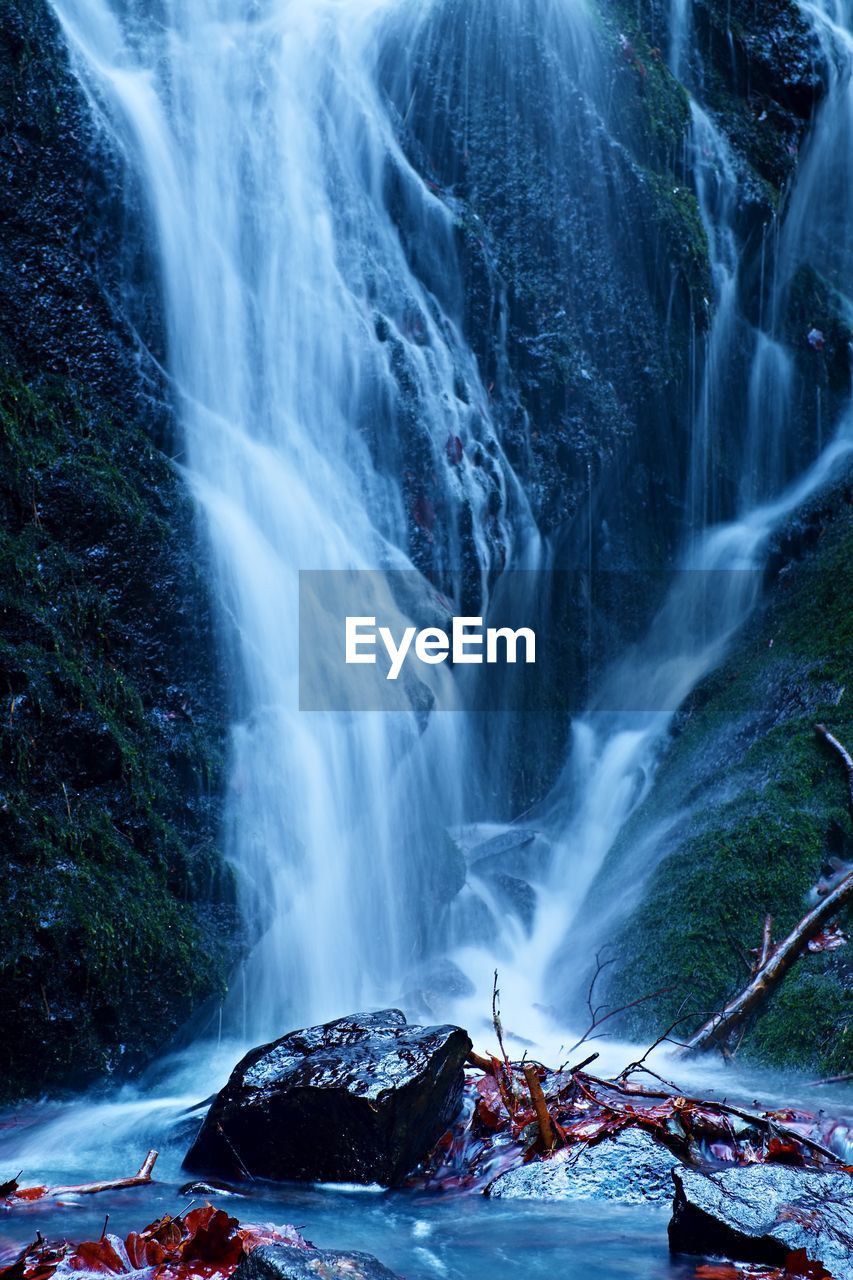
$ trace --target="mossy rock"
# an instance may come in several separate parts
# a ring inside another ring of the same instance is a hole
[[[843,484],[807,509],[778,540],[765,607],[750,621],[722,667],[699,687],[680,716],[650,793],[615,845],[592,893],[591,912],[624,894],[625,906],[613,923],[612,946],[617,963],[607,970],[605,1001],[618,1006],[665,986],[670,989],[625,1015],[622,1028],[634,1037],[652,1037],[681,1017],[680,1030],[685,1035],[747,983],[752,950],[760,945],[764,918],[772,914],[775,939],[783,937],[811,905],[818,884],[853,859],[853,834],[846,781],[840,762],[815,733],[815,723],[826,722],[843,742],[853,743],[853,613],[846,587],[853,548],[853,493]],[[739,1052],[744,1059],[829,1075],[850,1069],[853,960],[849,945],[835,952],[805,955],[749,1026]],[[636,869],[644,857],[652,869],[645,874]]]
[[[209,571],[188,493],[165,451],[175,452],[173,424],[155,355],[161,351],[156,295],[134,186],[96,130],[47,0],[0,0],[0,161],[4,168],[0,257],[0,836],[2,847],[0,970],[0,1096],[9,1098],[141,1069],[204,1002],[221,996],[240,944],[232,876],[219,852],[228,710],[207,593]],[[126,261],[134,265],[135,332],[120,318]]]
[[[224,707],[202,662],[193,678],[187,656],[200,635],[213,647],[200,576],[191,508],[177,476],[140,428],[114,419],[103,404],[87,404],[68,382],[29,385],[7,352],[0,364],[0,822],[4,853],[0,900],[4,924],[0,962],[0,1016],[6,1029],[0,1059],[0,1089],[7,1095],[138,1068],[155,1053],[201,1001],[224,989],[236,934],[233,885],[217,849],[224,748]]]

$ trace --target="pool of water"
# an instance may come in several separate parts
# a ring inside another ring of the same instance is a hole
[[[684,1276],[693,1270],[670,1259],[667,1244],[668,1209],[595,1204],[551,1205],[491,1201],[480,1194],[428,1194],[404,1191],[255,1183],[238,1196],[210,1196],[210,1201],[244,1221],[295,1225],[318,1247],[367,1250],[408,1280],[439,1276],[463,1280],[508,1280],[523,1271],[529,1277],[561,1275],[571,1280],[593,1274],[606,1280],[630,1276],[638,1280]],[[153,1185],[88,1196],[70,1196],[9,1209],[0,1215],[0,1254],[9,1259],[40,1232],[50,1240],[99,1238],[109,1214],[108,1231],[124,1236],[165,1214],[183,1212],[194,1200],[180,1191],[189,1179],[179,1166],[200,1115],[187,1113],[186,1098],[145,1098],[125,1089],[113,1099],[96,1102],[47,1103],[17,1108],[0,1116],[0,1177],[14,1176],[22,1169],[22,1184],[66,1185],[93,1179],[119,1177],[136,1171],[150,1146],[159,1150]]]
[[[573,1280],[592,1275],[608,1280],[631,1276],[643,1280],[691,1276],[691,1264],[670,1258],[667,1245],[668,1209],[594,1204],[560,1205],[499,1203],[480,1196],[427,1196],[404,1192],[375,1192],[299,1186],[263,1187],[252,1189],[245,1198],[211,1197],[212,1202],[244,1220],[296,1225],[318,1247],[362,1250],[374,1254],[394,1271],[411,1280],[440,1276],[461,1280],[516,1280],[522,1270],[530,1278],[560,1275]],[[187,1208],[191,1197],[180,1195],[178,1180],[168,1180],[149,1187],[80,1198],[78,1202],[8,1211],[0,1224],[0,1249],[10,1258],[40,1231],[49,1239],[97,1239],[109,1214],[108,1231],[123,1235],[166,1213],[173,1214]]]
[[[236,1195],[197,1196],[195,1203],[210,1201],[245,1222],[292,1224],[319,1247],[368,1251],[408,1280],[439,1276],[457,1280],[503,1280],[560,1275],[566,1280],[594,1275],[598,1279],[673,1280],[694,1275],[694,1263],[669,1256],[667,1239],[668,1207],[624,1206],[607,1202],[544,1204],[490,1200],[479,1193],[448,1193],[253,1183]],[[194,1200],[181,1190],[190,1179],[180,1165],[205,1112],[200,1102],[221,1085],[243,1047],[222,1043],[216,1051],[196,1049],[153,1070],[142,1087],[127,1086],[99,1096],[22,1105],[0,1113],[0,1182],[21,1172],[21,1185],[67,1185],[135,1174],[150,1148],[159,1152],[152,1185],[88,1196],[66,1196],[0,1211],[0,1257],[8,1259],[40,1233],[49,1240],[98,1239],[109,1214],[108,1231],[123,1236],[164,1215],[182,1213]],[[723,1094],[760,1107],[797,1104],[827,1115],[850,1111],[848,1089],[814,1090],[789,1078],[721,1074],[718,1066],[681,1064],[680,1084],[703,1096]],[[846,1153],[845,1127],[834,1133]]]

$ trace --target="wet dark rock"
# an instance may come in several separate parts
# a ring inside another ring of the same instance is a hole
[[[535,831],[520,829],[510,830],[472,847],[467,856],[471,871],[480,877],[508,875],[525,878],[536,878],[544,875],[549,865],[551,854],[551,848],[548,842]]]
[[[179,1188],[179,1195],[194,1197],[208,1197],[238,1196],[242,1194],[222,1184],[214,1182],[195,1180],[186,1183]]]
[[[696,1254],[721,1255],[740,1261],[782,1265],[790,1252],[803,1249],[812,1261],[821,1261],[836,1280],[853,1280],[853,1176],[845,1172],[819,1172],[778,1165],[753,1165],[708,1175],[692,1169],[673,1170],[676,1191],[669,1235],[672,1251]]]
[[[487,877],[487,882],[496,894],[502,905],[519,919],[522,924],[529,932],[532,928],[536,909],[537,897],[535,889],[525,880],[520,877],[504,874]]]
[[[447,1129],[460,1107],[463,1078],[462,1065],[472,1045],[465,1031],[453,1026],[424,1027],[408,1025],[401,1011],[354,1015],[320,1026],[294,1032],[252,1051],[236,1066],[226,1087],[219,1093],[185,1161],[185,1168],[240,1178],[248,1176],[282,1180],[395,1184],[401,1181]]]
[[[285,1245],[267,1245],[253,1250],[239,1265],[233,1273],[235,1280],[316,1280],[321,1277],[325,1280],[397,1280],[396,1275],[371,1255],[360,1252],[306,1249]]]
[[[136,193],[76,82],[49,0],[0,0],[0,453],[0,844],[2,848],[0,970],[0,1097],[130,1075],[146,1064],[205,1001],[222,994],[238,948],[233,879],[219,855],[227,709],[192,502],[169,458],[177,452],[164,386],[151,354],[160,355],[157,277],[140,248],[133,323],[123,320],[124,267],[145,237]]]
[[[422,966],[411,974],[406,984],[404,1004],[408,1008],[426,1012],[431,1016],[443,1006],[447,1006],[448,1000],[468,997],[474,994],[475,988],[473,984],[456,964],[447,958],[442,958]]]
[[[648,1134],[638,1129],[629,1129],[615,1137],[580,1148],[565,1148],[546,1158],[510,1170],[499,1177],[488,1189],[489,1197],[505,1199],[577,1200],[609,1200],[629,1204],[670,1201],[672,1193],[672,1170],[681,1163],[669,1150]]]

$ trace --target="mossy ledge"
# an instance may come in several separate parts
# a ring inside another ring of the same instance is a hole
[[[4,235],[0,251],[0,833],[5,871],[0,882],[0,1021],[0,1098],[10,1098],[130,1074],[145,1065],[204,1001],[221,997],[239,945],[232,875],[217,852],[228,714],[205,587],[206,567],[193,512],[179,473],[154,441],[169,444],[172,421],[134,338],[118,321],[111,300],[122,286],[118,264],[132,230],[116,203],[113,160],[96,149],[88,110],[70,73],[54,21],[42,0],[0,0],[0,161],[4,168]]]
[[[843,769],[814,732],[815,723],[826,721],[842,741],[853,742],[853,619],[844,587],[853,550],[853,476],[816,501],[777,539],[766,606],[752,619],[721,669],[699,687],[679,717],[650,794],[623,833],[603,871],[594,897],[622,902],[614,921],[606,1001],[619,1005],[667,985],[671,990],[627,1014],[623,1028],[636,1038],[653,1037],[685,1013],[684,1035],[746,983],[750,949],[759,946],[765,914],[773,914],[775,938],[782,938],[806,910],[820,877],[832,874],[832,859],[853,860],[853,832]],[[746,1060],[828,1076],[850,1070],[853,991],[849,946],[835,952],[805,955],[749,1026],[738,1055]]]

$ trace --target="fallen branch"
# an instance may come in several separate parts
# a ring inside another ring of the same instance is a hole
[[[842,880],[819,904],[803,917],[788,936],[777,945],[764,965],[757,970],[753,978],[744,989],[719,1012],[706,1022],[683,1046],[680,1054],[688,1055],[718,1048],[726,1052],[729,1039],[745,1020],[778,986],[809,943],[821,930],[853,897],[853,872],[849,872]]]
[[[758,971],[766,965],[773,951],[772,933],[773,919],[772,915],[767,914],[765,918],[761,948],[756,961],[754,972]]]
[[[467,1056],[466,1063],[482,1071],[486,1074],[494,1074],[494,1070],[492,1060],[481,1055],[472,1050]]]
[[[569,1074],[574,1075],[583,1071],[582,1070],[600,1057],[600,1052],[595,1052],[589,1055],[574,1067],[569,1068]]]
[[[81,1195],[97,1194],[106,1191],[120,1190],[150,1184],[153,1180],[151,1175],[158,1156],[157,1150],[150,1150],[137,1174],[124,1178],[88,1183],[63,1186],[18,1188],[17,1185],[8,1197],[13,1200],[35,1200],[72,1194]]]
[[[528,1088],[536,1115],[538,1125],[544,1148],[546,1152],[551,1152],[556,1147],[556,1135],[546,1100],[536,1069],[532,1063],[524,1063],[523,1072]]]
[[[692,1054],[716,1048],[731,1057],[731,1045],[734,1034],[743,1027],[747,1018],[777,987],[822,928],[853,899],[853,871],[849,871],[815,908],[803,917],[785,939],[774,947],[772,941],[772,916],[765,917],[762,942],[751,980],[743,990],[720,1011],[702,1025],[683,1047],[682,1054]],[[845,769],[848,785],[850,807],[853,814],[853,757],[824,724],[816,724],[815,731],[841,759]]]

